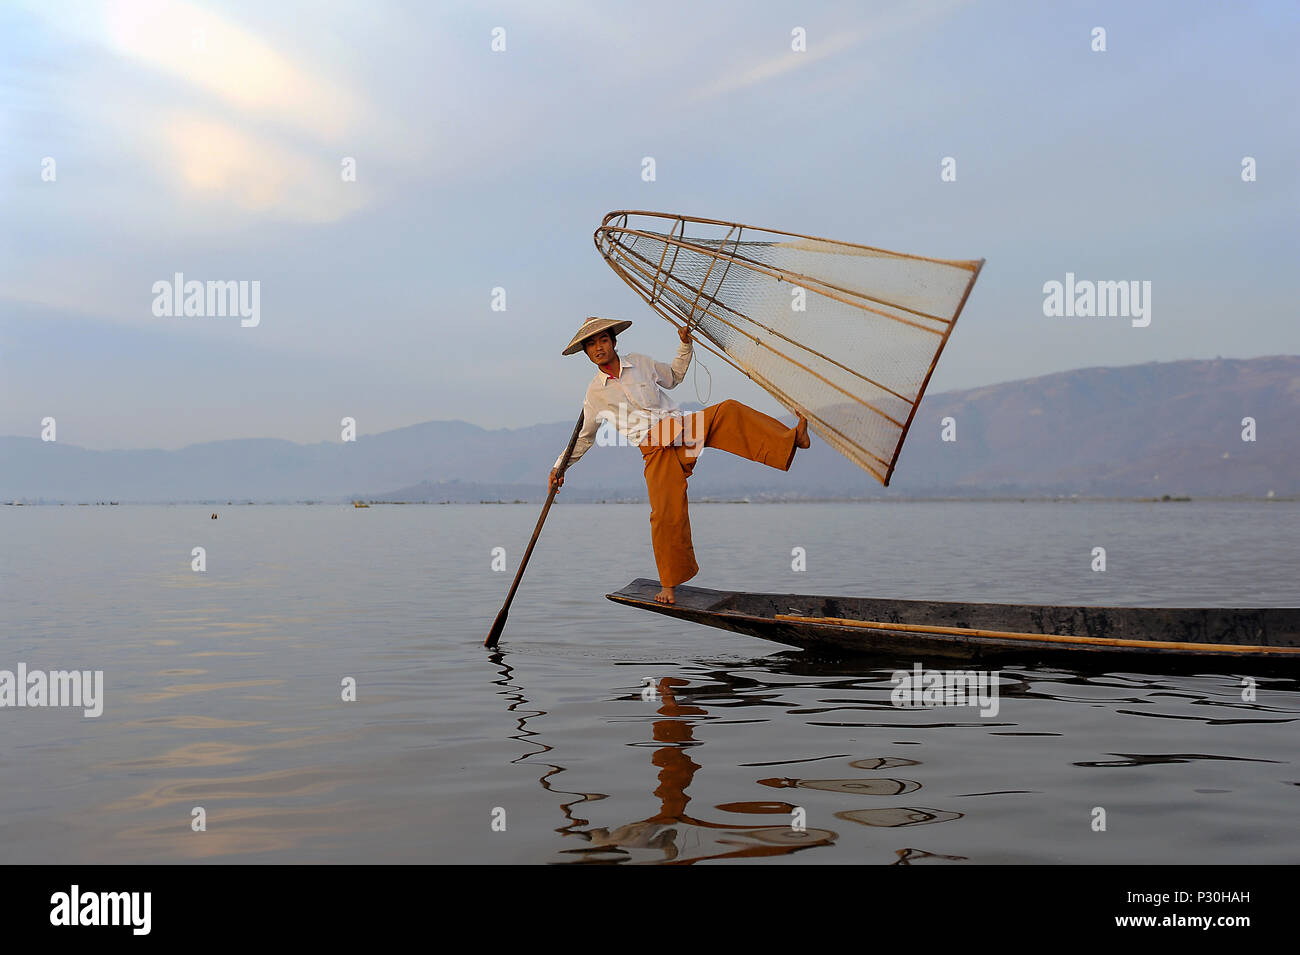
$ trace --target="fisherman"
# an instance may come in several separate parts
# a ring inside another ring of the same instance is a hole
[[[651,535],[661,588],[655,599],[660,603],[674,604],[674,587],[694,577],[698,571],[693,548],[688,515],[687,482],[703,447],[715,447],[783,471],[789,470],[796,448],[808,449],[807,418],[800,414],[795,428],[787,428],[781,421],[731,399],[686,416],[662,389],[676,387],[684,378],[692,356],[690,328],[683,326],[678,332],[681,344],[671,365],[638,353],[617,354],[616,337],[633,323],[589,316],[562,353],[567,356],[582,350],[599,369],[585,392],[583,424],[568,464],[573,465],[592,446],[601,421],[609,419],[629,443],[640,447],[651,508]],[[563,487],[562,452],[550,473],[550,488]]]

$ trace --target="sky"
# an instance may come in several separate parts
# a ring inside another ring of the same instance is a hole
[[[965,388],[1096,365],[1300,353],[1295,291],[1300,133],[1295,97],[1300,6],[1290,2],[857,2],[461,3],[199,0],[15,1],[0,6],[0,435],[38,436],[47,415],[57,419],[59,441],[96,449],[167,448],[243,436],[338,442],[345,415],[365,434],[448,418],[499,429],[573,419],[593,369],[584,357],[559,354],[587,314],[632,319],[619,347],[670,359],[677,337],[600,259],[591,236],[608,210],[645,209],[723,219],[937,257],[987,260],[929,389]],[[1082,279],[1151,281],[1151,321],[1044,316],[1044,282]],[[155,282],[187,280],[259,283],[259,319],[155,315]],[[697,350],[704,362],[672,395],[680,401],[738,399],[776,414],[776,403],[720,360]],[[940,178],[943,157],[956,159],[956,181]],[[1242,181],[1243,157],[1254,159],[1255,181]],[[1093,51],[1095,28],[1104,28],[1106,51]],[[505,289],[505,311],[493,310],[494,289]]]

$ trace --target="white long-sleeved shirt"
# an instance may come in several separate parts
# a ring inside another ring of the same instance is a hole
[[[694,351],[690,341],[681,344],[672,364],[655,361],[647,355],[636,353],[618,356],[621,366],[618,378],[612,378],[599,368],[588,387],[584,401],[584,422],[569,462],[570,466],[578,461],[593,444],[598,430],[607,417],[630,444],[640,446],[654,421],[665,417],[682,414],[678,405],[663,392],[662,388],[675,388],[684,378]],[[553,467],[558,468],[564,455],[562,450]]]

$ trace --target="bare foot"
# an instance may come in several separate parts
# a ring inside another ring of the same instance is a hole
[[[674,593],[672,587],[663,587],[655,596],[655,601],[668,604],[675,604]]]
[[[797,448],[806,449],[810,447],[810,440],[808,436],[808,425],[807,418],[800,414],[798,418],[798,423],[795,430],[796,436],[795,444]]]

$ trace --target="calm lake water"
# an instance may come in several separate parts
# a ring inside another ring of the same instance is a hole
[[[0,844],[6,862],[315,862],[652,863],[726,859],[780,863],[1300,863],[1300,688],[1294,680],[1259,678],[1256,700],[1244,702],[1240,675],[1003,669],[996,717],[963,707],[900,709],[890,704],[892,670],[812,661],[799,651],[615,605],[602,595],[653,571],[646,505],[558,505],[553,509],[495,654],[481,648],[540,510],[535,506],[217,506],[126,507],[0,507],[0,668],[104,670],[105,711],[93,720],[77,709],[0,708]],[[974,503],[692,505],[701,587],[1003,602],[1293,606],[1300,602],[1300,503]],[[191,571],[192,548],[206,548],[207,572]],[[1093,547],[1106,548],[1107,571],[1091,570]],[[792,548],[805,548],[807,571],[791,570]],[[493,548],[505,547],[508,572],[493,571]],[[789,827],[795,806],[806,812],[806,833]],[[343,702],[341,682],[354,677],[357,701]],[[194,808],[206,811],[206,832],[191,830]],[[1106,810],[1106,831],[1093,831],[1094,808]]]

